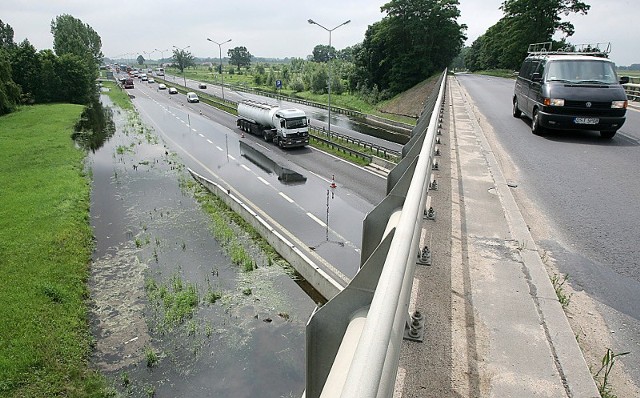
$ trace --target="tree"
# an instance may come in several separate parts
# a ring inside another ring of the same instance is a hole
[[[247,49],[247,48],[243,46],[239,46],[228,50],[229,62],[232,65],[236,65],[238,71],[240,71],[240,67],[243,66],[249,67],[251,63],[251,58],[253,57]]]
[[[0,49],[8,49],[15,46],[14,39],[14,33],[13,28],[8,24],[4,24],[0,19]]]
[[[40,60],[35,47],[26,39],[13,49],[11,58],[12,76],[14,82],[20,86],[23,96],[22,102],[31,103],[37,101],[36,92],[41,83],[41,71]]]
[[[96,68],[99,66],[102,61],[103,55],[101,51],[101,38],[89,25],[84,23],[79,19],[67,14],[58,16],[51,23],[51,32],[55,38],[53,42],[55,53],[59,56],[66,54],[73,54],[82,57],[87,57],[92,60]]]
[[[9,60],[9,54],[0,47],[0,115],[3,115],[12,112],[15,108],[19,100],[20,94],[20,88],[12,79],[12,75],[11,66]]]
[[[313,50],[312,57],[313,62],[327,62],[331,60],[336,58],[336,51],[333,46],[323,45],[316,45]]]
[[[460,13],[458,9],[459,0],[392,0],[380,8],[388,14],[382,20],[368,27],[362,46],[357,52],[355,58],[359,86],[371,88],[375,85],[386,95],[394,94],[405,90],[448,66],[462,48],[466,26],[457,23]]]
[[[580,0],[505,0],[501,7],[505,15],[494,25],[489,28],[472,46],[465,59],[470,70],[501,68],[508,69],[517,69],[527,54],[528,45],[532,43],[550,42],[555,32],[561,32],[566,36],[559,42],[554,42],[554,49],[564,45],[565,39],[573,35],[575,29],[572,23],[560,20],[562,15],[566,16],[572,13],[586,14],[591,7]]]
[[[145,59],[142,55],[138,55],[137,60],[138,65],[143,65],[145,61]]]
[[[185,68],[192,66],[195,66],[195,59],[193,55],[189,52],[182,49],[176,49],[174,48],[172,57],[174,61],[182,74]]]

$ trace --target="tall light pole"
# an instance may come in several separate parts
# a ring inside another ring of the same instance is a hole
[[[184,71],[185,66],[183,65],[182,64],[183,68],[183,77],[185,89],[187,87],[186,82],[185,69]],[[173,48],[174,48],[182,52],[186,49],[190,48],[190,46],[187,46],[183,48],[180,48],[174,45]],[[182,57],[185,54],[181,54]]]
[[[331,88],[332,80],[331,67],[328,63],[329,76],[328,87],[328,132],[331,133],[331,103],[330,99],[331,95]],[[320,27],[329,32],[329,52],[331,48],[331,33],[338,28],[351,22],[350,19],[344,22],[331,29],[329,29],[311,19],[307,19],[309,24],[314,24]]]
[[[164,58],[163,54],[164,54],[165,51],[168,51],[168,49],[163,50],[155,49],[155,51],[159,51],[161,54],[161,61],[158,63],[160,64],[159,67],[162,67],[162,61]]]
[[[209,38],[207,38],[207,40],[216,44],[219,46],[219,51],[220,67],[219,71],[221,76],[222,90],[222,98],[224,102],[224,77],[222,69],[221,47],[221,46],[231,41],[233,39],[228,39],[228,40],[221,43],[214,41]]]

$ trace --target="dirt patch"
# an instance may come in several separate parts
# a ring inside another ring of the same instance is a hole
[[[424,108],[424,104],[427,98],[433,93],[436,88],[440,75],[438,74],[429,78],[406,91],[396,96],[379,107],[380,112],[416,118],[419,116]]]

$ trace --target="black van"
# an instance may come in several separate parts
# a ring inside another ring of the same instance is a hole
[[[513,117],[520,118],[522,114],[531,119],[531,129],[534,134],[542,134],[545,129],[570,130],[597,130],[605,138],[612,138],[625,122],[625,115],[628,102],[626,94],[621,84],[628,83],[628,77],[618,79],[613,62],[606,58],[608,51],[601,51],[594,46],[571,51],[550,51],[543,47],[541,51],[533,51],[530,45],[529,55],[524,61],[516,81],[513,98]],[[541,43],[532,46],[547,45],[551,43]]]

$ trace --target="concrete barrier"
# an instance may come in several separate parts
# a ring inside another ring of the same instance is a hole
[[[190,169],[188,169],[193,178],[221,200],[255,229],[298,273],[326,299],[330,300],[348,284],[349,279],[311,250],[294,236],[264,213],[258,214],[259,209],[252,209],[252,205],[248,200],[241,198],[239,194],[225,188]]]

